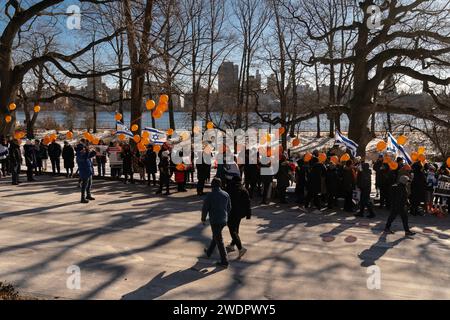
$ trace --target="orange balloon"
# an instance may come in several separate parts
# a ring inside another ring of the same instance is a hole
[[[383,163],[386,163],[388,164],[393,161],[392,160],[390,157],[391,156],[385,155],[383,159]]]
[[[122,118],[122,114],[118,113],[115,114],[115,119],[116,121],[120,121]]]
[[[384,141],[379,141],[377,144],[377,151],[379,151],[380,152],[385,150],[387,146],[386,142]]]
[[[414,163],[415,162],[418,160],[418,154],[419,156],[418,152],[415,152],[415,151],[411,153],[411,159]]]
[[[137,124],[133,124],[131,127],[131,131],[135,132],[138,131],[139,127]]]
[[[168,103],[169,99],[169,96],[165,94],[164,94],[160,96],[160,102]]]
[[[425,147],[422,146],[418,148],[418,154],[420,155],[421,154],[425,154],[425,149],[426,151]]]
[[[168,103],[160,103],[158,107],[159,107],[162,112],[166,112],[167,111],[169,107]]]
[[[399,145],[403,145],[406,144],[407,140],[407,137],[403,135],[402,135],[397,138],[397,142]]]
[[[54,133],[50,135],[50,137],[52,141],[56,141],[57,139],[57,135],[58,134]]]
[[[421,162],[425,162],[426,158],[424,154],[422,152],[420,155],[419,153],[418,160]]]
[[[402,167],[402,170],[407,171],[411,171],[412,169],[410,165],[406,164]]]
[[[154,145],[153,147],[153,151],[157,153],[161,150],[161,146],[159,145]]]
[[[69,130],[66,134],[66,138],[69,140],[71,140],[73,137],[73,133],[70,131]]]
[[[322,163],[324,163],[327,159],[327,157],[325,153],[320,153],[318,159],[319,157],[319,162]]]
[[[296,138],[292,141],[292,145],[295,147],[300,145],[300,140],[297,138]]]
[[[350,155],[347,153],[346,153],[342,155],[340,160],[342,161],[340,162],[345,162],[349,160],[350,160]]]
[[[150,135],[148,131],[143,131],[141,135],[143,139],[148,139]]]
[[[336,165],[337,163],[338,165],[339,160],[340,159],[336,156],[332,156],[330,159],[331,162]]]
[[[34,111],[35,113],[39,113],[41,109],[39,105],[35,105],[37,106],[34,106]]]
[[[150,142],[149,138],[146,138],[142,137],[141,139],[141,143],[146,146],[146,144],[147,146]]]
[[[141,139],[142,138],[138,135],[134,135],[133,140],[137,143],[139,143]]]
[[[184,171],[185,169],[185,165],[181,163],[176,165],[176,169],[179,171]]]
[[[267,157],[272,157],[272,150],[273,149],[269,148],[267,150],[266,156],[267,154]]]
[[[167,130],[167,135],[171,136],[172,134],[173,136],[174,130],[170,128],[170,129]]]
[[[214,127],[214,123],[212,122],[208,122],[206,127],[208,128],[206,129],[213,129]]]
[[[146,103],[146,109],[150,111],[150,110],[155,109],[153,108],[157,105],[156,104],[154,100],[147,100]]]
[[[162,114],[163,113],[159,110],[157,109],[155,110],[154,110],[152,114],[153,118],[157,119],[161,118]]]
[[[391,161],[389,164],[390,169],[393,170],[393,171],[398,169],[398,163],[394,161]]]
[[[10,115],[6,115],[5,118],[6,123],[10,123],[12,121],[12,117]]]
[[[449,167],[450,169],[450,157],[448,157],[446,163],[448,168]]]
[[[43,140],[44,145],[48,145],[50,142],[50,138],[47,136],[45,136]]]
[[[279,134],[280,136],[284,134],[286,131],[287,130],[283,127],[280,127],[279,130]]]
[[[88,132],[84,132],[83,135],[84,138],[88,140],[90,139],[90,133]]]
[[[10,103],[9,106],[9,110],[12,111],[16,109],[16,104],[14,103]]]
[[[137,147],[140,152],[145,152],[147,149],[145,145],[141,142],[137,144]]]
[[[123,134],[120,134],[118,137],[120,141],[124,141],[126,138],[127,137]]]
[[[307,152],[304,157],[304,161],[307,162],[309,162],[312,158],[312,154],[308,152]]]
[[[267,142],[270,142],[271,140],[271,135],[268,133],[267,132],[266,138]]]
[[[92,142],[94,145],[98,145],[100,140],[99,138],[93,137]]]

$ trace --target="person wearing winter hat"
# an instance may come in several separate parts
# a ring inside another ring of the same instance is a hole
[[[384,232],[387,234],[395,234],[391,229],[392,223],[399,214],[401,217],[405,234],[405,236],[412,236],[416,234],[410,230],[408,223],[408,218],[406,209],[406,205],[408,200],[408,196],[407,185],[410,181],[409,177],[405,176],[401,176],[398,183],[392,186],[392,194],[394,195],[391,200],[391,211],[386,224]]]
[[[36,165],[36,155],[35,148],[31,141],[32,140],[26,140],[26,144],[24,146],[24,153],[25,161],[27,168],[27,182],[31,182],[36,180],[33,178],[33,171]]]

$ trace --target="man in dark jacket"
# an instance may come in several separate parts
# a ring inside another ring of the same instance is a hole
[[[353,162],[352,160],[348,160],[345,165],[344,169],[343,170],[343,176],[342,187],[345,200],[344,207],[344,211],[349,212],[353,212],[353,201],[352,197],[355,184],[355,180],[353,170]]]
[[[296,202],[300,205],[304,204],[305,196],[305,189],[307,181],[308,167],[308,165],[303,161],[305,160],[301,159],[297,161],[297,166],[295,174],[295,178],[296,182],[295,192],[297,197]]]
[[[250,198],[253,198],[253,195],[257,185],[258,179],[258,165],[255,163],[250,163],[251,154],[249,153],[251,152],[255,152],[253,151],[246,150],[245,155],[245,159],[244,171],[245,187],[249,190],[249,194]],[[252,156],[254,156],[256,159],[256,155],[252,154]]]
[[[305,208],[309,207],[311,199],[316,207],[316,208],[320,210],[321,206],[319,195],[321,193],[322,181],[322,177],[325,176],[325,167],[319,161],[317,157],[313,157],[310,161],[311,168],[308,177],[308,190],[307,195],[305,201]]]
[[[240,177],[234,177],[230,185],[228,192],[231,198],[231,211],[228,217],[228,221],[227,223],[232,240],[229,246],[226,248],[229,253],[235,250],[234,247],[236,245],[239,251],[238,260],[247,252],[247,249],[242,246],[241,240],[239,234],[239,228],[241,220],[245,217],[250,220],[251,216],[251,203],[248,191],[242,186]]]
[[[57,143],[54,139],[50,145],[49,144],[48,150],[48,154],[50,158],[52,167],[52,170],[53,174],[60,173],[60,158],[62,153],[62,149],[59,143]]]
[[[406,176],[401,176],[399,179],[399,183],[394,185],[392,189],[394,195],[391,200],[391,211],[386,224],[385,229],[385,233],[391,234],[395,233],[391,230],[392,223],[399,214],[401,217],[405,234],[405,236],[412,236],[416,234],[410,230],[408,223],[408,218],[407,214],[406,207],[408,200],[408,196],[407,185],[410,179]]]
[[[210,162],[211,160],[211,156],[207,159],[203,158],[203,152],[199,151],[196,159],[197,181],[197,195],[201,196],[202,195],[204,194],[204,190],[205,182],[210,178],[211,166]]]
[[[419,208],[420,204],[426,202],[426,178],[421,162],[417,162],[412,165],[413,177],[411,184],[411,194],[410,198],[411,206],[411,215],[424,215],[421,213],[419,213]]]
[[[22,162],[22,157],[19,144],[17,139],[13,139],[10,144],[9,150],[9,154],[10,168],[12,176],[12,183],[13,185],[17,185],[20,183],[19,178],[20,170]]]
[[[36,181],[33,177],[33,171],[36,165],[36,154],[35,149],[33,145],[30,140],[27,140],[25,145],[24,146],[24,153],[25,161],[27,168],[27,181],[29,182]]]
[[[156,182],[157,162],[157,155],[153,148],[153,146],[149,146],[144,157],[144,163],[146,171],[148,178],[148,186],[150,186],[151,182],[151,177],[153,182],[153,186],[156,186]]]
[[[91,196],[92,177],[94,172],[93,169],[93,165],[92,158],[94,158],[97,153],[93,150],[89,150],[88,147],[82,145],[78,145],[76,150],[77,162],[79,173],[80,178],[82,183],[81,188],[81,203],[87,203],[91,200],[96,200]]]
[[[375,216],[370,198],[371,188],[372,184],[371,175],[372,177],[372,172],[368,163],[362,163],[362,171],[358,172],[357,181],[357,185],[361,192],[360,199],[360,211],[355,216],[359,217],[363,217],[366,206],[369,212],[368,218],[374,218]]]
[[[224,191],[220,187],[222,183],[219,178],[214,178],[211,185],[212,187],[212,192],[208,194],[203,203],[201,220],[205,225],[207,216],[209,216],[212,232],[212,240],[209,248],[204,250],[208,258],[210,257],[217,246],[221,257],[221,261],[216,263],[216,265],[226,268],[228,267],[228,260],[222,235],[222,230],[227,224],[228,216],[232,208],[230,196]]]

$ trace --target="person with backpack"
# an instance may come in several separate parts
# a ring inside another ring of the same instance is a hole
[[[244,217],[250,220],[251,216],[251,202],[249,192],[243,187],[241,178],[237,176],[233,177],[232,181],[228,190],[231,200],[231,210],[229,214],[228,219],[227,225],[229,230],[232,241],[227,247],[227,252],[231,252],[235,251],[235,245],[239,251],[238,260],[247,252],[247,249],[242,246],[241,240],[239,234],[239,229],[241,221]]]

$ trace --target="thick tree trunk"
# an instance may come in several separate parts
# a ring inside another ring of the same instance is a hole
[[[360,101],[355,100],[350,103],[351,110],[349,115],[349,128],[348,137],[359,145],[357,152],[358,155],[363,156],[365,155],[366,147],[371,139],[371,134],[369,128],[367,127],[369,119],[371,115],[371,111],[368,103],[359,103]]]

